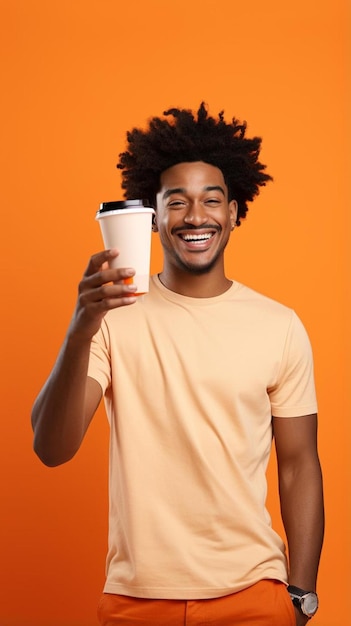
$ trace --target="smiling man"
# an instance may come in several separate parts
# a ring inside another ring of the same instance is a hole
[[[233,199],[228,201],[228,190],[221,171],[213,165],[201,161],[174,165],[160,175],[160,188],[156,200],[157,212],[154,224],[154,230],[158,229],[164,252],[164,266],[160,280],[170,289],[184,295],[194,296],[192,278],[197,275],[197,291],[201,286],[204,296],[217,295],[228,289],[231,283],[224,275],[224,251],[236,221],[237,211],[237,202]],[[190,276],[189,293],[187,293],[188,278]]]
[[[108,261],[119,253],[114,249],[93,254],[79,288],[78,303],[57,363],[34,405],[32,417],[36,453],[50,467],[67,461],[75,455],[103,396],[110,423],[110,503],[107,578],[98,611],[101,626],[135,625],[154,626],[303,626],[317,611],[316,579],[323,537],[323,504],[322,481],[317,449],[317,415],[311,347],[305,330],[295,312],[225,275],[224,254],[231,233],[246,215],[249,203],[270,178],[259,160],[260,138],[246,138],[246,125],[209,116],[203,103],[195,115],[189,110],[170,109],[162,118],[153,118],[146,130],[134,129],[127,135],[128,149],[119,156],[126,198],[150,198],[156,210],[153,229],[159,232],[164,254],[163,272],[151,279],[150,293],[136,299],[134,285],[126,285],[123,279],[134,274],[133,268],[109,269]],[[272,527],[266,506],[266,470],[274,437],[276,447],[282,516],[287,538],[287,548]]]

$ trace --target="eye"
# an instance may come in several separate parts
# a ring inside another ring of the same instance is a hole
[[[209,205],[217,205],[221,203],[221,200],[218,198],[209,198],[204,201],[204,202]]]
[[[184,206],[185,204],[186,203],[182,200],[178,199],[174,200],[173,200],[168,203],[168,206],[172,208],[180,208]]]

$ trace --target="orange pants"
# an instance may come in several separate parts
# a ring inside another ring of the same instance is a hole
[[[226,596],[214,599],[192,600],[170,600],[137,598],[113,594],[103,594],[98,607],[98,615],[101,626],[249,626],[296,626],[295,610],[284,584],[274,580],[264,580],[242,591]]]

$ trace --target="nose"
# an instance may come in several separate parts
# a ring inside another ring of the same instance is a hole
[[[199,226],[207,222],[207,216],[205,208],[201,202],[192,202],[188,207],[188,209],[184,217],[184,223],[191,224],[195,226]]]

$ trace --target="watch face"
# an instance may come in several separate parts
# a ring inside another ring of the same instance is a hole
[[[308,616],[313,616],[316,612],[318,608],[318,599],[316,594],[314,593],[307,593],[303,598],[303,612]]]

